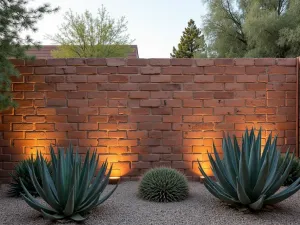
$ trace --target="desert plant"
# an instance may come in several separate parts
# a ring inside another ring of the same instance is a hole
[[[82,165],[81,157],[76,150],[75,154],[71,145],[65,152],[63,148],[58,148],[58,155],[55,155],[53,147],[50,148],[51,158],[51,168],[53,172],[51,177],[41,152],[37,154],[38,167],[42,180],[42,185],[37,181],[37,177],[34,169],[34,165],[30,164],[28,167],[31,179],[34,185],[36,190],[41,197],[48,205],[41,204],[29,193],[22,181],[21,183],[25,192],[24,198],[28,205],[34,209],[42,213],[44,217],[52,220],[69,219],[76,221],[82,221],[86,219],[88,212],[108,199],[115,190],[117,185],[103,197],[101,195],[108,183],[112,169],[112,165],[106,175],[106,172],[109,163],[106,161],[102,164],[98,173],[96,171],[99,160],[99,154],[97,158],[96,152],[93,152],[90,159],[90,154],[88,150]]]
[[[187,180],[185,176],[180,172],[174,169],[162,167],[156,168],[151,169],[144,174],[139,185],[139,196],[146,200],[160,202],[171,202],[184,200],[188,195],[189,189]]]
[[[287,178],[283,184],[284,186],[288,186],[290,185],[300,177],[300,160],[298,158],[294,158],[292,161],[292,168]],[[283,155],[280,159],[279,167],[281,165],[284,159]]]
[[[28,165],[32,164],[37,178],[37,180],[41,185],[41,174],[39,173],[38,166],[38,161],[32,156],[28,159],[23,160],[16,165],[14,171],[11,175],[12,179],[12,181],[9,186],[8,195],[11,197],[20,197],[22,192],[24,195],[24,191],[21,184],[20,179],[21,179],[24,185],[30,194],[36,197],[38,196],[38,194],[31,180],[30,174],[29,172]],[[50,162],[46,161],[46,166],[51,173],[50,166]]]
[[[200,163],[198,161],[200,171],[204,177],[204,185],[214,196],[227,203],[234,205],[245,206],[255,210],[259,210],[265,205],[275,204],[286,199],[300,189],[300,178],[284,190],[277,192],[285,181],[289,174],[293,164],[294,153],[289,158],[289,148],[286,153],[282,164],[278,166],[280,158],[280,152],[276,150],[277,135],[272,142],[272,134],[269,135],[262,152],[261,151],[261,129],[259,130],[257,138],[255,135],[253,128],[250,133],[246,130],[242,140],[242,147],[240,151],[237,139],[234,135],[233,142],[229,136],[223,138],[223,144],[222,144],[224,156],[222,161],[215,147],[213,145],[215,160],[211,154],[208,154],[212,169],[217,182],[214,182],[211,178],[207,176]]]

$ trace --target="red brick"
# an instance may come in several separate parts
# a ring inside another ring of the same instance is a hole
[[[265,122],[266,120],[266,115],[246,115],[246,122]]]
[[[98,130],[98,123],[79,123],[79,130],[88,130],[86,131],[93,130]]]
[[[103,107],[107,106],[107,101],[106,99],[102,99],[98,98],[100,99],[89,99],[88,101],[88,105],[84,105],[86,106],[93,107]]]
[[[181,169],[186,169],[190,168],[189,164],[185,162],[181,161],[172,161],[172,168]]]
[[[87,147],[98,146],[98,142],[97,139],[79,139],[79,146]]]
[[[34,84],[13,84],[13,90],[16,91],[33,91],[34,89]]]
[[[256,66],[250,66],[248,67],[247,65],[246,70],[246,74],[251,75],[267,74],[266,73],[266,68],[268,67]]]
[[[235,106],[244,106],[245,104],[245,100],[243,99],[226,99],[225,102],[225,106],[230,106],[228,107]]]
[[[138,74],[138,67],[118,67],[118,73],[121,74]]]
[[[182,100],[176,99],[168,99],[163,101],[165,106],[168,107],[174,107],[172,108],[178,107],[182,107]]]
[[[109,100],[108,105],[110,107],[127,107],[127,102],[128,104],[127,100],[119,99],[121,100]]]
[[[222,82],[220,83],[224,82],[225,83],[230,82],[234,82],[235,79],[234,76],[230,75],[215,75],[214,81],[217,82]]]
[[[270,122],[277,122],[275,123],[282,122],[287,122],[287,116],[283,115],[267,115],[267,121]]]
[[[64,67],[56,67],[55,70],[55,74],[75,74],[76,72],[76,67],[68,66]]]
[[[35,68],[31,67],[17,67],[17,69],[19,72],[19,73],[23,75],[28,74],[33,74],[33,69]]]
[[[148,99],[150,96],[150,92],[146,91],[133,91],[135,92],[130,92],[129,94],[129,98],[134,99]]]
[[[268,68],[268,73],[271,74],[282,74],[280,75],[287,74],[296,74],[296,67],[292,67],[280,66],[272,66]]]
[[[245,86],[244,83],[225,83],[225,90],[233,91],[244,90],[245,90]]]
[[[39,75],[40,74],[46,74],[44,75],[51,74],[55,74],[55,67],[35,67],[35,71],[34,69],[35,74]]]
[[[260,106],[266,106],[266,100],[264,99],[247,99],[246,102],[246,106],[257,106],[255,107]]]
[[[66,65],[66,59],[58,58],[56,59],[47,59],[47,65],[50,66],[62,66]]]
[[[235,125],[234,124],[234,123],[243,122],[245,122],[245,115],[226,115],[225,117],[225,121],[229,124]]]
[[[284,106],[285,106],[285,100],[283,99],[268,99],[267,102],[267,106],[269,107]]]
[[[127,99],[128,97],[128,92],[124,92],[123,90],[123,92],[119,91],[120,92],[116,91],[111,91],[107,93],[107,98],[112,99]]]
[[[232,107],[215,107],[214,110],[215,115],[222,115],[229,114],[227,115],[234,114],[234,108]]]
[[[257,58],[259,59],[255,59],[255,65],[260,66],[266,66],[275,65],[275,59],[273,58]]]
[[[164,91],[177,91],[181,90],[181,84],[161,84],[161,89]]]
[[[235,59],[235,65],[238,66],[253,66],[254,64],[254,59],[252,58],[239,58]]]
[[[55,123],[57,122],[62,123],[66,123],[67,121],[67,116],[62,116],[52,115],[48,115],[47,117],[46,115],[46,120],[44,120],[48,123]],[[42,120],[41,122],[43,122]]]
[[[172,110],[171,108],[167,108],[163,107],[165,108],[154,108],[151,110],[153,115],[170,115],[172,114]]]
[[[261,108],[257,107],[256,109],[255,107],[255,113],[258,114],[275,114],[276,112],[276,108]]]
[[[124,66],[126,63],[125,59],[123,58],[107,58],[106,61],[108,66]]]
[[[132,108],[131,110],[131,114],[134,115],[149,115],[150,113],[150,109],[148,108]]]
[[[123,83],[121,84],[119,84],[119,90],[122,91],[137,91],[139,90],[138,85],[139,84],[126,83],[128,84]]]
[[[216,59],[214,60],[214,64],[217,66],[230,66],[234,64],[234,60],[233,59],[219,58],[221,59]]]
[[[257,82],[258,76],[256,75],[239,75],[241,76],[237,76],[237,82],[244,83],[252,83]]]
[[[146,66],[148,63],[148,59],[127,59],[127,65],[130,66]]]
[[[39,130],[50,131],[54,131],[54,124],[36,124],[35,126],[35,130]]]
[[[116,74],[117,72],[117,67],[98,67],[97,69],[97,73],[102,75],[103,74]]]
[[[192,66],[193,64],[193,59],[181,58],[172,58],[171,61],[171,65],[174,66]]]
[[[141,74],[144,75],[151,75],[160,74],[161,72],[161,68],[159,67],[141,67],[140,70]]]
[[[225,72],[225,67],[217,66],[208,66],[210,67],[205,66],[204,69],[204,74],[224,74]]]
[[[234,98],[234,92],[215,92],[214,94],[214,98],[217,99],[230,99]]]
[[[171,76],[167,75],[160,75],[156,76],[151,76],[151,82],[154,83],[167,83],[171,82]]]
[[[59,106],[63,107],[66,106],[66,99],[47,99],[47,106]]]
[[[108,117],[106,116],[89,116],[89,122],[92,123],[107,123],[108,121]]]
[[[246,89],[249,90],[259,91],[262,90],[266,90],[266,84],[262,83],[257,83],[251,84],[253,83],[250,83],[246,84]]]
[[[220,106],[224,106],[224,102],[225,104],[224,100],[218,99],[220,100],[216,99],[210,99],[208,100],[203,100],[204,102],[204,107],[211,107]]]
[[[163,67],[162,70],[162,74],[167,75],[178,75],[182,74],[182,67],[176,67],[172,66],[174,67]]]
[[[192,83],[193,81],[193,76],[191,75],[184,75],[186,76],[178,75],[174,75],[172,76],[171,77],[171,81],[174,83]]]
[[[36,141],[32,139],[33,140],[26,139],[28,140],[22,139],[18,139],[13,141],[13,146],[16,147],[31,146],[35,146]]]
[[[106,66],[106,59],[104,58],[87,58],[86,61],[87,65],[92,66]]]
[[[60,115],[76,115],[77,113],[77,109],[75,108],[57,108],[56,111],[57,114]],[[55,113],[53,114],[46,114],[49,115],[55,115]]]
[[[110,75],[108,78],[109,82],[114,83],[127,83],[128,81],[128,76],[126,75]]]
[[[161,100],[157,100],[151,99],[153,100],[141,100],[140,102],[140,106],[143,107],[160,107],[161,105]]]
[[[212,91],[217,90],[215,91],[220,90],[224,90],[224,84],[222,83],[206,83],[205,85],[204,83],[203,89],[205,90]]]
[[[86,62],[84,58],[68,58],[67,61],[67,65],[77,66],[81,66],[86,64]]]
[[[177,122],[180,123],[178,122],[182,122],[182,116],[176,116],[168,115],[164,115],[163,118],[163,122],[167,123],[171,122],[175,122],[173,123]]]
[[[160,86],[156,84],[141,84],[139,85],[140,89],[140,90],[145,91],[156,91],[160,90]]]
[[[209,115],[213,114],[213,108],[194,108],[193,111],[193,115]]]
[[[276,59],[277,65],[282,66],[296,66],[296,59],[294,58],[278,58]]]
[[[294,75],[286,75],[286,82],[291,83],[295,83],[297,79],[298,78]]]
[[[108,80],[108,76],[106,75],[88,75],[87,80],[88,78],[87,82],[90,83],[106,83]]]
[[[184,124],[186,122],[202,122],[202,116],[183,116],[183,120]],[[177,122],[176,120],[175,122]]]
[[[76,85],[76,86],[79,92],[80,91],[97,91],[99,86],[98,87],[96,83],[79,83],[77,84]]]
[[[118,130],[137,130],[137,125],[134,123],[119,123],[117,127]]]
[[[198,107],[202,107],[203,103],[203,101],[201,100],[194,100],[184,99],[183,102],[183,107],[196,107],[194,108]]]
[[[54,108],[37,108],[37,115],[55,115],[56,113],[56,109]]]
[[[162,116],[153,116],[155,115],[151,116],[153,115],[145,116],[139,116],[135,115],[137,116],[129,116],[128,118],[130,122],[161,122],[162,120]]]
[[[108,138],[108,133],[105,131],[92,131],[88,132],[88,138]]]
[[[72,99],[68,100],[68,107],[78,107],[82,108],[83,107],[87,107],[89,102],[88,101],[87,99]]]
[[[57,90],[68,91],[72,91],[77,90],[77,88],[76,84],[60,83],[58,83],[57,86]]]
[[[194,78],[194,82],[197,83],[205,83],[214,82],[214,76],[210,75],[196,75]]]
[[[245,67],[243,66],[228,66],[230,67],[226,67],[225,72],[226,74],[233,75],[241,75],[245,74]]]
[[[160,58],[153,58],[149,59],[149,64],[152,66],[169,66],[170,64],[170,59]]]
[[[83,122],[87,122],[87,117],[82,115],[69,115],[68,118],[68,122],[73,123]]]

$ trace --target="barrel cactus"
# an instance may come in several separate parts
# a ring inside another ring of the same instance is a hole
[[[174,169],[162,167],[158,167],[160,168],[155,168],[151,169],[145,173],[141,180],[139,187],[139,196],[146,200],[158,202],[169,202],[180,201],[186,199],[189,191],[188,184],[186,177],[180,172]]]
[[[41,184],[41,174],[39,173],[38,166],[38,161],[31,156],[29,159],[26,159],[19,162],[15,167],[14,171],[11,175],[12,179],[12,181],[9,185],[8,194],[10,197],[20,197],[22,192],[24,195],[24,191],[21,184],[20,180],[21,178],[24,185],[30,194],[37,198],[38,194],[31,180],[27,164],[32,164],[34,168],[35,173],[37,177],[37,181]],[[50,162],[46,161],[46,165],[49,170],[50,168]]]
[[[281,153],[276,150],[277,135],[272,142],[272,135],[270,134],[264,147],[261,153],[261,128],[256,136],[253,128],[250,133],[246,130],[243,136],[241,150],[238,144],[237,138],[234,135],[233,142],[229,136],[223,138],[222,148],[223,148],[224,157],[222,161],[215,147],[213,145],[215,160],[211,154],[208,154],[212,169],[217,182],[208,177],[199,162],[199,168],[204,177],[204,184],[208,191],[216,197],[225,202],[234,205],[245,206],[254,210],[260,210],[265,205],[271,205],[282,201],[294,194],[300,189],[300,177],[284,190],[278,191],[287,178],[293,166],[294,152],[291,157],[288,149],[281,164],[279,166]]]
[[[37,177],[34,169],[34,165],[30,164],[28,167],[32,182],[38,194],[47,204],[41,204],[29,193],[22,180],[21,181],[25,194],[23,196],[28,205],[34,209],[42,213],[45,218],[53,220],[68,219],[76,221],[82,221],[86,219],[88,212],[108,199],[116,189],[117,185],[110,191],[106,195],[102,196],[102,194],[109,181],[109,179],[112,169],[112,165],[107,173],[108,162],[107,161],[102,164],[98,173],[96,171],[99,160],[99,154],[97,158],[96,152],[92,152],[91,158],[88,150],[83,165],[80,157],[78,153],[74,153],[71,145],[65,152],[63,148],[58,148],[58,155],[56,156],[52,147],[51,148],[51,166],[52,174],[51,176],[43,157],[41,153],[37,154],[38,168],[42,180],[41,184],[37,181]]]

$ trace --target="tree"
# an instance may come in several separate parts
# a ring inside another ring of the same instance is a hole
[[[218,57],[295,57],[299,55],[300,51],[300,39],[298,38],[300,33],[300,1],[298,0],[208,0],[204,0],[208,5],[208,12],[204,19],[204,32],[208,41],[208,48],[209,56]]]
[[[196,25],[194,20],[190,19],[188,23],[188,25],[183,32],[183,34],[180,39],[180,43],[178,44],[178,48],[177,50],[174,46],[173,49],[173,53],[169,54],[174,58],[191,58],[195,57],[196,54],[198,58],[199,57],[206,57],[206,47],[204,37],[204,35],[201,35],[201,31],[200,30]]]
[[[130,39],[128,32],[127,23],[124,16],[117,20],[110,17],[104,6],[102,6],[98,11],[96,18],[88,11],[80,15],[71,11],[67,12],[64,18],[65,22],[59,27],[59,32],[53,36],[47,36],[53,41],[59,45],[57,50],[51,51],[54,58],[79,57],[125,57],[132,50],[129,45],[134,41]]]
[[[38,7],[32,8],[28,8],[28,1],[24,0],[0,0],[0,5],[0,53],[0,112],[10,106],[16,106],[12,99],[10,92],[11,84],[11,77],[19,75],[18,71],[11,62],[9,58],[26,59],[33,59],[27,56],[25,52],[33,45],[38,48],[39,42],[34,41],[28,34],[25,38],[21,36],[21,32],[28,31],[37,32],[36,24],[42,17],[43,15],[57,11],[59,8],[51,8],[49,4],[45,4]]]

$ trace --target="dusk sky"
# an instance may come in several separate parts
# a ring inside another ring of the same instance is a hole
[[[42,41],[42,44],[54,44],[45,38],[46,33],[52,35],[59,30],[56,29],[63,21],[63,16],[70,8],[73,12],[82,13],[87,9],[95,15],[98,8],[103,4],[113,18],[118,18],[124,15],[128,22],[128,31],[132,39],[135,39],[134,44],[138,45],[139,55],[140,58],[156,58],[169,57],[173,46],[178,44],[182,32],[187,25],[188,19],[194,19],[198,27],[201,26],[201,18],[205,13],[205,7],[202,0],[189,0],[185,1],[179,0],[83,0],[33,0],[30,5],[39,5],[48,1],[53,6],[58,6],[61,8],[59,12],[55,14],[46,15],[38,24],[38,32],[32,36],[37,40]]]

